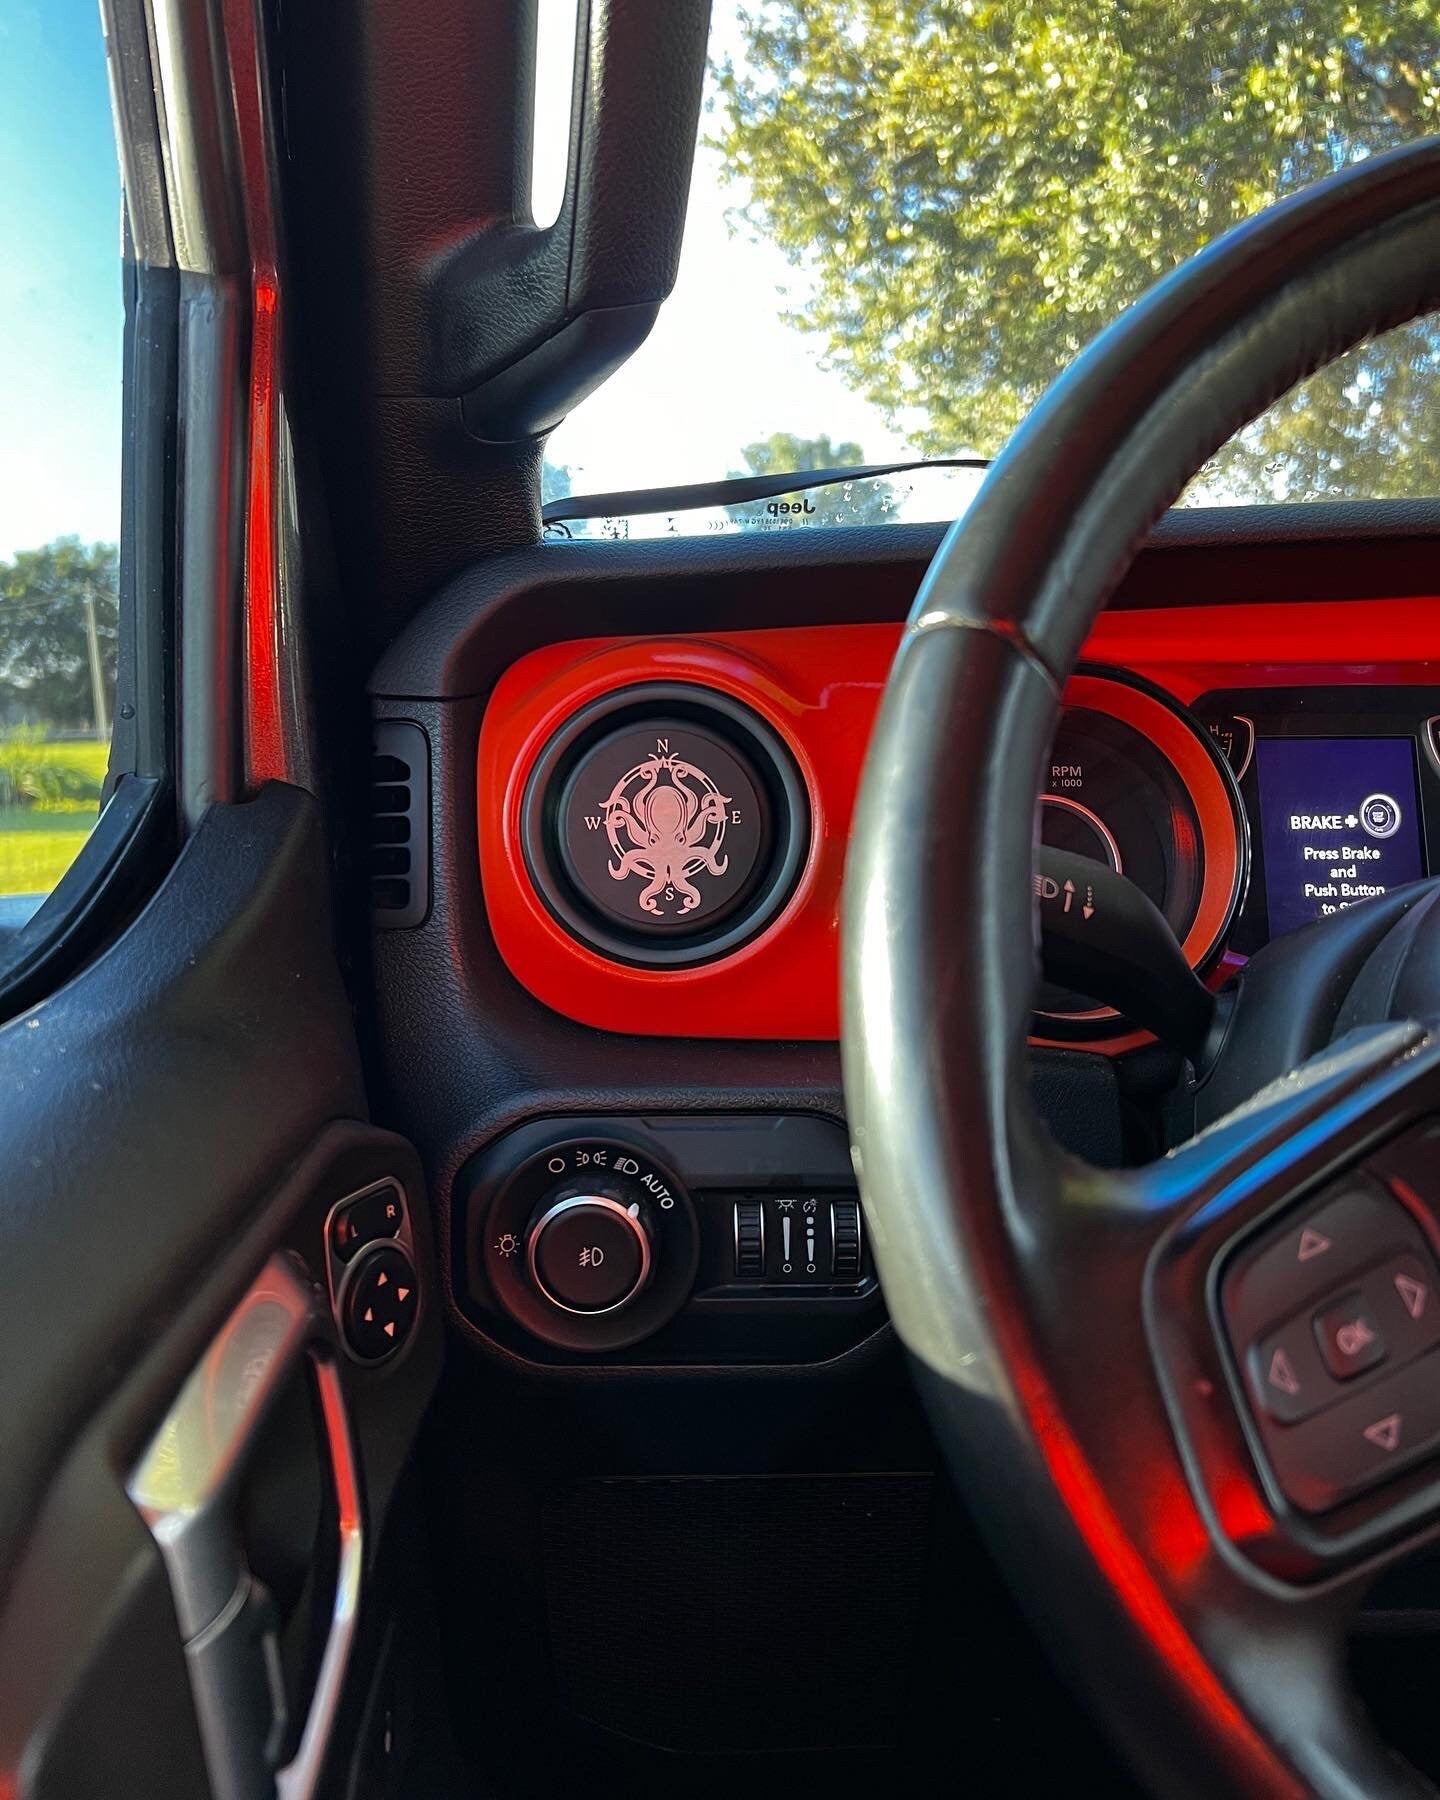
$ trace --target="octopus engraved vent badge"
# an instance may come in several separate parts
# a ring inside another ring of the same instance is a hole
[[[604,802],[604,826],[614,857],[608,866],[611,878],[622,883],[638,876],[644,883],[637,895],[638,908],[660,918],[672,909],[682,915],[696,910],[703,899],[692,878],[704,872],[720,878],[730,865],[722,850],[732,799],[721,792],[704,770],[670,752],[668,739],[660,738],[654,753],[621,776]],[[742,815],[736,809],[734,823],[742,823]]]
[[[542,752],[529,781],[524,818],[527,863],[545,902],[570,932],[616,959],[645,966],[682,966],[724,955],[761,929],[789,896],[808,845],[806,796],[789,752],[765,723],[725,696],[657,684],[625,690],[581,710]]]

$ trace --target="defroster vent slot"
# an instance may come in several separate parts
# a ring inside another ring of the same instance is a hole
[[[429,910],[430,869],[428,740],[419,725],[406,721],[380,720],[373,724],[370,781],[370,829],[368,853],[372,913],[377,925],[386,929],[412,928],[422,924]]]

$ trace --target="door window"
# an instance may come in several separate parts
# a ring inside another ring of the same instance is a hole
[[[122,365],[124,328],[121,193],[101,23],[95,0],[0,0],[0,389],[0,788],[0,940],[24,925],[69,869],[96,824],[104,796],[114,716],[119,620]]]

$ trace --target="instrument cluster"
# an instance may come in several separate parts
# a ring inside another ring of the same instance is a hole
[[[1122,672],[1083,670],[1067,689],[1067,704],[1051,754],[1041,813],[1042,842],[1102,863],[1136,883],[1166,917],[1193,968],[1204,976],[1218,963],[1245,897],[1249,872],[1249,828],[1236,777],[1219,744],[1193,714],[1152,685]],[[1046,985],[1038,997],[1037,1010],[1048,1033],[1091,1038],[1114,1032],[1118,1015],[1086,997]]]

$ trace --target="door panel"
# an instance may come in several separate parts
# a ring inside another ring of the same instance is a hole
[[[440,1349],[433,1263],[417,1163],[403,1142],[370,1128],[349,1006],[337,969],[330,927],[330,875],[315,802],[297,790],[271,784],[250,802],[209,811],[148,908],[105,954],[52,998],[0,1030],[0,1134],[6,1178],[0,1205],[0,1402],[5,1451],[0,1468],[0,1790],[26,1794],[201,1794],[180,1635],[159,1555],[124,1489],[144,1448],[245,1290],[277,1248],[298,1257],[328,1318],[324,1226],[333,1204],[384,1177],[399,1180],[408,1199],[422,1304],[413,1340],[393,1364],[368,1369],[336,1356],[361,1465],[367,1540],[373,1546],[439,1366]]]

